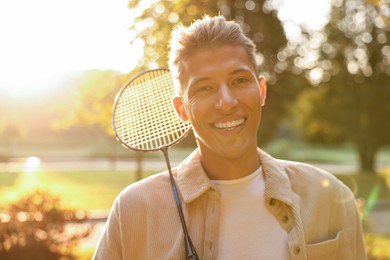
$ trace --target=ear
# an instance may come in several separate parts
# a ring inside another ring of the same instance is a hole
[[[184,109],[182,99],[181,97],[177,97],[177,96],[173,98],[173,104],[176,111],[176,112],[180,118],[184,121],[188,121],[188,117],[185,112]]]
[[[261,106],[264,106],[265,105],[266,95],[267,86],[266,85],[266,80],[264,76],[259,76],[259,89],[261,101]]]

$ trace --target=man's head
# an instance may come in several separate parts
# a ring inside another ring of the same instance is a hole
[[[188,27],[180,25],[173,30],[170,44],[169,63],[169,67],[174,77],[176,92],[177,95],[181,95],[181,91],[180,82],[182,78],[183,68],[183,63],[189,56],[193,55],[200,50],[216,48],[226,44],[237,46],[242,46],[245,50],[256,71],[257,67],[255,56],[255,46],[251,39],[246,37],[239,25],[233,21],[227,22],[223,16],[212,17],[206,16],[204,18],[196,21]]]
[[[258,75],[254,57],[255,46],[242,32],[238,24],[231,22],[227,22],[221,17],[211,18],[207,17],[195,22],[188,28],[181,27],[180,31],[176,30],[173,37],[178,41],[172,40],[171,59],[171,68],[175,76],[179,78],[179,85],[180,91],[173,100],[176,111],[182,120],[191,122],[197,142],[202,154],[208,154],[207,158],[215,158],[219,156],[233,158],[243,157],[256,153],[257,145],[257,132],[261,118],[261,111],[265,101],[266,87],[265,78]]]

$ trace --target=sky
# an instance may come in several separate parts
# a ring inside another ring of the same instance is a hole
[[[38,95],[43,93],[52,87],[56,81],[60,80],[60,76],[70,72],[92,69],[111,69],[126,73],[131,71],[137,64],[137,58],[140,58],[142,51],[129,44],[131,36],[128,29],[132,22],[133,16],[127,6],[127,0],[21,0],[0,0],[0,94],[5,91],[12,97]],[[314,28],[319,27],[323,21],[317,11],[324,11],[323,3],[328,0],[280,0],[284,4],[279,14],[279,18],[284,21],[290,37],[298,37],[299,33],[294,23],[305,23]]]
[[[136,66],[136,58],[140,51],[135,52],[129,42],[128,28],[132,21],[126,0],[33,0],[1,0],[0,6],[0,89],[6,89],[10,95],[18,95],[22,92],[32,94],[43,91],[61,75],[67,72],[94,69],[112,69],[127,73]]]

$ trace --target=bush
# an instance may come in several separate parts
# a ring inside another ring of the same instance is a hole
[[[390,238],[382,235],[374,234],[370,233],[366,233],[365,236],[365,244],[367,252],[368,258],[368,259],[373,260],[390,260]]]
[[[92,229],[91,225],[76,232],[69,232],[66,224],[77,223],[81,222],[86,215],[74,210],[65,210],[60,208],[60,199],[48,192],[37,190],[2,209],[0,213],[0,259],[41,259],[45,260],[56,259],[75,259],[72,251],[80,239],[88,236]]]

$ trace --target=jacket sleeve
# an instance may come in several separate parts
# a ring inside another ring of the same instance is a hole
[[[365,248],[363,231],[360,216],[357,208],[356,201],[352,192],[348,188],[344,188],[342,192],[343,195],[342,198],[345,202],[344,207],[346,218],[346,229],[347,241],[349,241],[349,247],[353,256],[353,259],[359,260],[363,260],[367,259],[367,256]]]
[[[356,205],[356,203],[352,203],[354,204],[350,206],[354,208],[353,209],[354,217],[353,222],[355,226],[355,234],[351,233],[350,236],[350,241],[354,241],[354,244],[351,245],[354,250],[356,254],[356,258],[354,259],[367,259],[367,254],[365,248],[364,238],[363,231],[360,218]]]
[[[102,234],[96,248],[92,260],[98,260],[113,259],[111,260],[123,259],[122,254],[122,247],[121,230],[119,218],[119,203],[117,199],[114,203],[109,215],[109,216]]]

